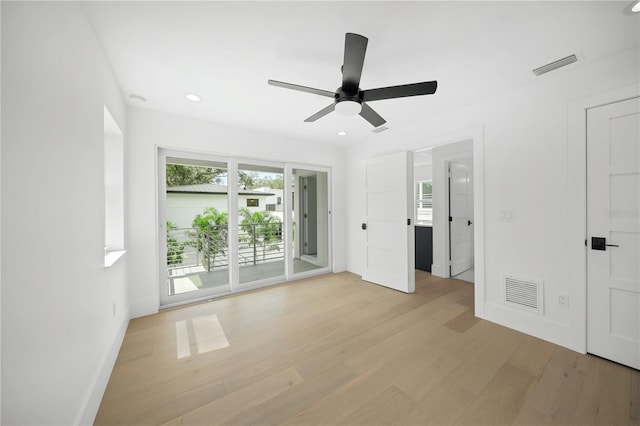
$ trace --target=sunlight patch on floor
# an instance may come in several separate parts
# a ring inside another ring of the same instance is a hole
[[[186,320],[176,321],[176,347],[178,360],[192,355],[192,347],[194,344],[198,354],[201,354],[229,347],[229,343],[222,327],[216,315],[208,315]]]

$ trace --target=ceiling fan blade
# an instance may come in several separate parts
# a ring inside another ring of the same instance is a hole
[[[346,33],[345,40],[345,45],[344,58],[342,70],[343,75],[342,90],[348,93],[356,94],[358,92],[366,51],[368,40],[367,38],[357,34],[351,33]]]
[[[313,122],[323,117],[331,112],[335,111],[335,103],[332,104],[324,108],[311,116],[304,120],[306,122]]]
[[[273,80],[268,80],[268,84],[274,86],[295,90],[310,93],[319,95],[334,98],[336,93],[328,91],[294,84]]]
[[[362,103],[362,109],[359,115],[361,116],[371,124],[375,127],[378,127],[387,122],[382,117],[365,103]]]
[[[428,82],[424,82],[402,85],[380,88],[361,91],[363,101],[367,102],[372,101],[404,97],[423,95],[429,95],[435,93],[437,88],[437,81],[432,81]]]

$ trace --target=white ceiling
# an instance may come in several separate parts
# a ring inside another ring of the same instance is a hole
[[[355,32],[370,38],[361,83],[362,89],[433,80],[439,81],[436,95],[371,102],[370,106],[386,119],[389,132],[413,125],[430,117],[532,83],[536,78],[530,70],[575,52],[579,59],[574,68],[640,46],[640,15],[629,13],[630,1],[510,2],[434,2],[175,2],[147,1],[143,2],[86,2],[87,12],[103,44],[125,96],[138,93],[147,99],[143,107],[303,139],[346,145],[376,137],[370,124],[358,116],[345,117],[334,113],[313,123],[304,123],[304,119],[331,103],[328,98],[266,85],[272,79],[333,91],[340,85],[345,32]],[[184,100],[185,93],[196,93],[202,97],[200,104]],[[336,136],[339,130],[348,131],[348,136]]]

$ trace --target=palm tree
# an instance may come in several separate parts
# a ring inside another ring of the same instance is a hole
[[[198,231],[195,236],[198,250],[203,252],[205,265],[209,272],[215,265],[216,255],[224,255],[228,244],[228,212],[220,212],[214,208],[206,208],[201,216],[199,213],[194,219],[191,226]]]
[[[279,218],[271,215],[268,211],[251,212],[248,208],[242,208],[239,212],[242,220],[240,224],[241,229],[246,233],[245,241],[253,246],[253,263],[256,264],[257,258],[257,246],[260,242],[262,246],[262,260],[266,260],[266,251],[280,250],[279,243],[281,239],[281,223]]]

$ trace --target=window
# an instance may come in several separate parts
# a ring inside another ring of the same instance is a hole
[[[105,267],[111,267],[124,252],[124,161],[123,134],[105,106],[104,111],[104,177],[105,221],[104,247],[105,251]]]
[[[249,198],[248,197],[246,204],[247,207],[259,207],[259,199]]]
[[[433,206],[432,201],[432,180],[416,181],[416,222],[422,224],[432,224],[432,217],[433,219],[432,210]]]

